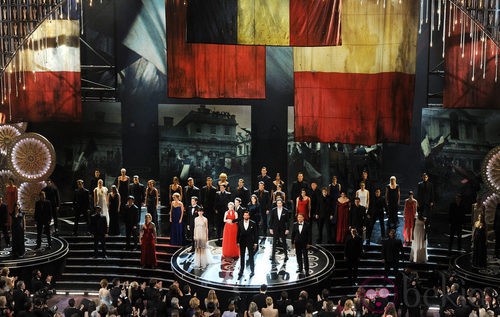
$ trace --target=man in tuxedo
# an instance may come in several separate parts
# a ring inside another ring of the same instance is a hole
[[[51,205],[51,215],[53,219],[54,227],[54,234],[56,235],[58,232],[58,213],[60,205],[60,198],[59,191],[57,187],[50,178],[47,181],[47,185],[41,190],[45,192],[45,195],[46,199],[50,201]]]
[[[216,192],[215,199],[215,220],[214,218],[217,233],[217,237],[219,241],[221,240],[224,223],[223,218],[225,213],[228,209],[228,203],[232,201],[232,194],[226,190],[226,184],[220,184],[219,187],[220,190]]]
[[[304,216],[301,214],[297,214],[297,222],[294,223],[292,231],[292,244],[296,251],[296,256],[298,265],[298,269],[297,273],[302,273],[305,268],[305,275],[309,277],[309,269],[308,250],[311,244],[311,234],[309,225],[304,222]]]
[[[39,194],[39,200],[35,204],[34,218],[36,222],[37,226],[37,242],[36,249],[39,249],[41,247],[42,237],[42,232],[46,233],[48,248],[51,248],[50,222],[51,218],[51,205],[50,201],[46,199],[45,192],[41,191]]]
[[[387,278],[390,271],[392,268],[394,271],[394,276],[397,276],[399,267],[399,262],[402,257],[403,247],[401,239],[396,239],[396,233],[395,229],[391,229],[388,234],[388,239],[384,240],[382,244],[382,253],[384,262],[385,272],[385,277]]]
[[[454,202],[450,204],[449,209],[449,213],[450,233],[449,240],[448,251],[451,252],[454,238],[456,236],[458,243],[457,250],[462,250],[461,244],[462,238],[462,231],[465,220],[466,208],[461,194],[456,194]]]
[[[239,179],[238,183],[238,187],[236,188],[235,197],[242,199],[241,200],[241,204],[245,207],[247,206],[250,201],[250,190],[244,186],[244,181],[243,179]]]
[[[127,199],[127,203],[123,209],[124,213],[124,217],[126,229],[126,249],[128,250],[131,248],[130,243],[130,238],[133,238],[134,249],[138,248],[137,247],[138,241],[138,230],[140,219],[140,211],[139,207],[135,203],[135,199],[133,195],[129,195]]]
[[[83,180],[77,180],[77,188],[74,193],[73,206],[74,214],[75,214],[73,231],[73,235],[77,236],[78,232],[78,226],[81,214],[84,218],[87,222],[87,225],[91,224],[89,218],[90,202],[90,195],[88,190],[84,186]]]
[[[206,185],[202,187],[200,201],[201,205],[208,220],[209,226],[215,224],[214,217],[214,210],[215,200],[217,189],[213,185],[213,179],[210,177],[206,177]]]
[[[348,273],[350,281],[357,284],[357,280],[358,270],[360,260],[362,253],[362,248],[363,242],[362,238],[358,234],[357,229],[353,227],[350,230],[350,235],[346,238],[344,253],[344,257],[346,261],[346,265],[348,268]]]
[[[192,196],[190,200],[190,202],[189,206],[185,207],[186,209],[186,217],[183,219],[186,219],[186,239],[187,241],[191,241],[191,251],[189,252],[194,252],[195,248],[194,243],[194,226],[195,218],[198,217],[198,213],[202,208],[202,207],[198,205],[198,197],[196,196]]]
[[[145,187],[139,180],[139,176],[134,174],[133,179],[133,183],[129,185],[129,192],[134,198],[134,203],[139,209],[140,211],[141,206],[145,205]]]
[[[234,208],[238,215],[239,216],[243,214],[244,210],[246,210],[246,209],[243,204],[243,207],[242,205],[242,201],[240,197],[236,197],[234,200]]]
[[[184,193],[183,197],[184,201],[184,206],[188,206],[191,202],[191,198],[194,196],[196,197],[200,197],[200,189],[194,185],[194,179],[190,176],[187,181],[187,186],[184,187]]]
[[[263,181],[259,181],[258,189],[254,191],[254,193],[257,197],[261,208],[261,220],[263,231],[263,235],[267,235],[267,214],[268,216],[270,210],[271,202],[270,192],[265,189],[265,184]]]
[[[282,246],[285,256],[285,261],[289,260],[288,259],[288,249],[286,241],[286,237],[290,231],[288,230],[289,216],[288,209],[283,206],[283,202],[281,199],[277,199],[276,204],[277,206],[272,210],[270,218],[270,233],[273,237],[272,253],[271,257],[271,261],[275,262],[276,247],[278,243]]]
[[[258,227],[256,223],[250,219],[250,215],[248,210],[245,210],[243,214],[243,221],[238,222],[237,243],[240,249],[240,268],[238,276],[238,279],[241,279],[245,266],[245,252],[248,252],[249,259],[248,259],[250,266],[251,272],[250,277],[254,276],[254,255],[258,245]]]

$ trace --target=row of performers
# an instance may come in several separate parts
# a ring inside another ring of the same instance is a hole
[[[301,190],[301,195],[297,198],[294,212],[295,220],[299,213],[310,226],[316,220],[318,229],[317,243],[323,243],[323,233],[326,228],[327,243],[344,243],[350,228],[356,228],[358,232],[364,233],[366,241],[370,241],[374,225],[378,219],[380,225],[382,238],[385,236],[385,229],[384,216],[386,212],[390,216],[387,225],[388,230],[397,228],[398,223],[397,214],[397,209],[391,213],[386,203],[385,198],[380,196],[380,190],[376,191],[374,203],[369,210],[362,206],[359,197],[354,198],[354,203],[342,192],[334,204],[324,187],[316,212],[312,212],[309,199],[305,190]],[[227,221],[226,217],[231,210],[228,206],[232,207],[237,214],[241,214],[245,210],[249,211],[251,219],[260,226],[262,236],[271,233],[272,214],[275,209],[282,208],[289,214],[284,202],[280,197],[270,208],[263,207],[257,194],[251,195],[250,202],[245,207],[238,196],[232,202],[230,193],[220,190],[217,194],[225,204],[223,209],[219,204],[213,209],[200,205],[196,196],[191,197],[191,202],[189,206],[184,206],[178,193],[174,193],[170,211],[171,235],[171,243],[175,245],[183,245],[183,229],[188,241],[192,235],[192,222],[198,210],[203,209],[206,216],[216,232],[216,237],[220,239],[222,235],[222,230]],[[411,209],[408,218],[415,219],[416,205],[412,192],[408,205]],[[410,219],[407,227],[413,227]],[[407,234],[411,237],[411,232]]]

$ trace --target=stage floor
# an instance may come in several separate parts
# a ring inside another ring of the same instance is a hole
[[[494,257],[493,252],[489,252],[487,259],[487,267],[483,268],[476,267],[472,265],[472,253],[467,253],[454,258],[452,262],[452,266],[457,274],[459,276],[468,281],[472,282],[473,284],[487,286],[500,285],[500,259]]]
[[[333,271],[335,264],[335,259],[331,253],[319,245],[312,246],[309,250],[309,259],[310,269],[307,277],[303,274],[296,273],[298,267],[294,248],[288,251],[289,259],[285,264],[283,251],[278,248],[275,264],[270,261],[272,246],[272,238],[260,238],[259,248],[255,256],[255,275],[250,277],[250,269],[247,262],[243,277],[238,279],[240,264],[239,258],[235,259],[229,258],[222,258],[222,248],[216,245],[216,240],[209,240],[209,248],[213,263],[204,269],[197,269],[194,264],[194,253],[190,253],[190,247],[186,247],[176,252],[172,259],[172,268],[176,276],[184,282],[211,289],[237,291],[243,290],[247,292],[258,291],[261,284],[268,284],[268,291],[279,291],[283,289],[289,290],[317,284],[328,278]],[[290,239],[288,243],[290,248]]]

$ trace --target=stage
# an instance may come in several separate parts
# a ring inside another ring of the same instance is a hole
[[[470,283],[474,285],[483,287],[495,285],[500,285],[500,259],[494,257],[492,250],[489,250],[487,261],[487,267],[483,268],[476,267],[472,265],[472,253],[467,253],[454,258],[451,262],[451,266],[458,276]]]
[[[52,246],[49,250],[44,234],[42,241],[42,245],[40,249],[35,249],[36,245],[36,233],[30,232],[25,232],[25,252],[24,256],[16,258],[12,256],[11,247],[5,247],[2,240],[3,247],[0,251],[0,261],[2,267],[8,267],[13,275],[21,277],[28,281],[31,280],[31,274],[33,269],[37,268],[45,274],[51,274],[58,277],[62,272],[66,255],[69,251],[69,245],[66,240],[61,238],[52,236]]]
[[[272,246],[272,238],[260,238],[259,248],[255,255],[255,275],[250,278],[250,269],[247,262],[243,277],[238,279],[240,259],[222,258],[222,248],[216,245],[216,240],[209,240],[209,247],[213,263],[204,269],[197,269],[194,264],[194,253],[190,252],[191,246],[179,250],[174,254],[171,261],[173,272],[179,280],[202,288],[236,292],[258,292],[261,284],[268,284],[268,292],[278,292],[282,290],[302,289],[306,287],[310,287],[320,283],[327,279],[334,270],[335,260],[332,254],[321,246],[311,246],[309,250],[309,260],[310,268],[308,277],[303,274],[296,273],[298,267],[294,248],[288,251],[289,260],[285,263],[283,251],[278,248],[275,265],[270,260]],[[288,240],[289,248],[292,243]]]

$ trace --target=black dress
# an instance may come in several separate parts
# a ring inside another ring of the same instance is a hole
[[[478,227],[474,228],[473,239],[473,246],[472,261],[472,265],[476,267],[486,267],[487,263],[487,252],[486,231],[484,226],[480,228]]]
[[[129,192],[130,178],[127,177],[126,181],[118,180],[118,191],[120,195],[121,203],[121,207],[125,206],[126,203],[129,195]]]
[[[12,253],[14,257],[19,257],[25,255],[24,222],[24,214],[20,211],[16,217],[13,213],[12,216],[12,227],[11,225],[12,233]]]
[[[120,196],[118,195],[114,195],[114,196],[110,194],[109,197],[109,210],[108,208],[109,216],[109,235],[118,235],[120,234],[119,221],[119,212],[118,208]]]

